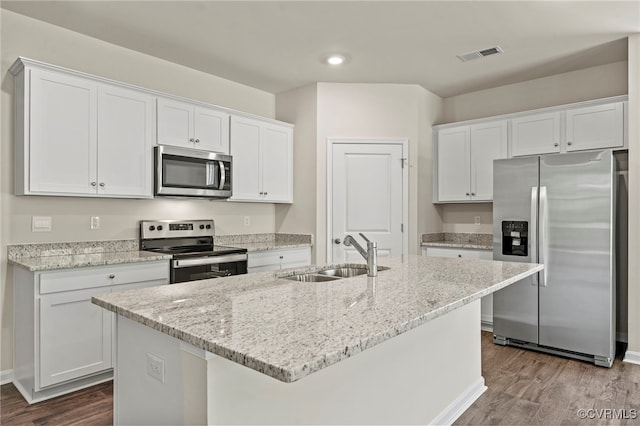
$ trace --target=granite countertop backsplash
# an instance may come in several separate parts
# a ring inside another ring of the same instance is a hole
[[[421,246],[441,247],[460,248],[476,249],[491,250],[493,247],[493,234],[469,233],[428,233],[421,236]]]

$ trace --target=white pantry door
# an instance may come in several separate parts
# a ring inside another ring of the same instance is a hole
[[[334,143],[332,151],[332,234],[332,259],[333,263],[354,261],[360,263],[365,259],[352,247],[348,247],[343,244],[344,237],[350,233],[366,250],[366,243],[358,233],[362,233],[377,244],[378,256],[398,256],[403,254],[403,165],[404,157],[402,144],[366,143]]]

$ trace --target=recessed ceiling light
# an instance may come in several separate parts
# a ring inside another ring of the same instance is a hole
[[[344,55],[336,54],[332,54],[326,58],[326,62],[330,65],[340,65],[344,63],[346,61],[346,57]]]

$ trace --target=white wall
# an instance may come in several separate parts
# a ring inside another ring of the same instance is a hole
[[[326,234],[327,213],[326,209],[327,191],[326,162],[327,138],[405,138],[409,140],[409,225],[407,230],[409,238],[409,252],[414,254],[418,252],[418,232],[438,232],[441,228],[441,220],[438,208],[423,198],[419,201],[420,196],[430,200],[432,173],[430,157],[432,146],[431,125],[439,119],[442,106],[440,98],[419,86],[398,84],[352,84],[318,83],[318,117],[316,191],[317,219],[316,232],[317,261],[322,264],[326,259],[327,239]]]
[[[598,66],[585,69],[503,86],[465,94],[444,99],[444,107],[443,120],[439,124],[485,117],[577,102],[627,94],[627,61],[622,61],[614,63]]]
[[[316,228],[316,172],[317,168],[316,155],[317,133],[317,85],[314,84],[282,93],[276,95],[276,118],[288,122],[295,123],[294,136],[294,203],[290,205],[276,205],[276,231],[284,233],[314,233]],[[316,258],[316,244],[312,248],[312,259]]]
[[[0,320],[2,329],[0,359],[0,372],[12,368],[12,284],[6,262],[6,245],[17,243],[137,238],[137,224],[140,219],[184,218],[215,218],[218,234],[225,234],[275,231],[275,208],[273,204],[262,204],[172,200],[117,200],[62,197],[17,197],[13,195],[13,78],[7,71],[19,55],[145,87],[271,118],[275,116],[275,95],[120,47],[11,12],[1,9],[1,95],[0,206],[1,217],[0,222]],[[32,233],[30,222],[33,215],[51,216],[53,221],[52,233]],[[101,229],[92,231],[88,228],[90,215],[101,216]],[[243,215],[251,215],[251,227],[243,227]]]

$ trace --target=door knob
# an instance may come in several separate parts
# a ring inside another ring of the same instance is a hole
[[[342,242],[340,238],[335,238],[334,241],[335,244],[341,244],[341,242]]]

